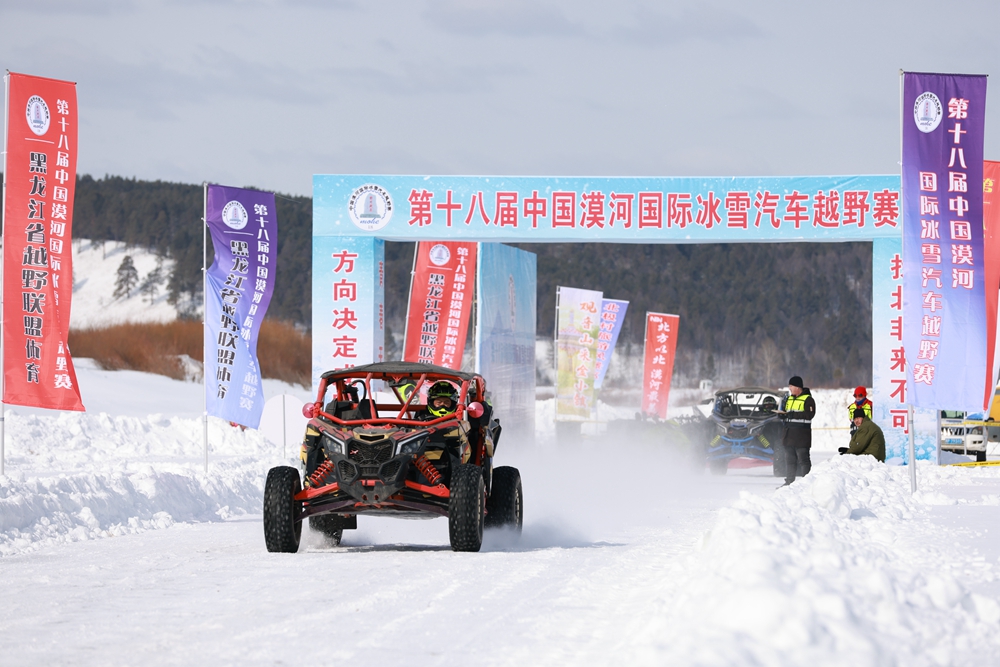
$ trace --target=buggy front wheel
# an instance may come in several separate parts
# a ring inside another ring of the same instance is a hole
[[[453,471],[451,478],[448,521],[451,547],[455,551],[479,552],[483,537],[485,506],[485,484],[481,468],[473,464],[460,464]]]
[[[264,533],[266,546],[269,552],[295,553],[299,549],[302,525],[300,518],[302,503],[293,498],[302,489],[298,470],[288,466],[279,466],[269,470],[265,484],[263,514]]]

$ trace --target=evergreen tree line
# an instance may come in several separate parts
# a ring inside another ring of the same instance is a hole
[[[174,270],[167,280],[168,300],[174,305],[201,299],[202,287],[203,187],[199,185],[144,181],[113,176],[95,179],[88,175],[78,176],[74,207],[73,234],[75,238],[121,241],[132,247],[145,249],[176,261]],[[310,302],[311,286],[311,199],[306,197],[290,197],[278,194],[276,198],[279,233],[275,287],[268,315],[274,319],[309,325],[311,316]],[[208,261],[210,265],[214,252],[210,236],[207,242]]]
[[[607,297],[630,301],[619,345],[622,352],[641,353],[645,312],[666,312],[681,315],[675,375],[687,383],[703,379],[781,384],[793,373],[815,386],[849,386],[871,383],[871,243],[666,245],[650,244],[514,244],[538,255],[537,335],[553,336],[557,285],[599,290]],[[74,218],[74,238],[121,241],[176,260],[167,288],[172,304],[201,295],[203,187],[199,186],[107,176],[99,180],[85,175],[78,178]],[[311,326],[311,198],[277,196],[279,230],[277,278],[268,317]],[[389,353],[405,326],[406,303],[415,244],[386,242],[386,318]]]

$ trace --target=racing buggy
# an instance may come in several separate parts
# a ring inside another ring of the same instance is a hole
[[[502,429],[486,397],[486,383],[482,376],[427,364],[403,362],[381,362],[322,374],[316,401],[305,405],[302,412],[309,420],[301,450],[304,480],[296,467],[272,467],[266,478],[263,509],[265,542],[269,552],[297,552],[304,520],[309,519],[310,527],[322,533],[330,544],[339,545],[344,529],[356,529],[358,514],[419,518],[448,517],[451,548],[456,551],[480,551],[485,527],[509,527],[519,532],[523,522],[522,484],[516,467],[493,467],[492,463]],[[448,394],[450,409],[438,409],[439,402],[437,394]],[[432,406],[428,394],[436,397]]]
[[[785,476],[784,449],[781,444],[783,425],[777,412],[787,393],[759,387],[741,387],[716,392],[710,418],[715,426],[715,433],[706,449],[706,458],[710,471],[715,474],[725,474],[732,459],[743,457],[772,463],[774,476]]]

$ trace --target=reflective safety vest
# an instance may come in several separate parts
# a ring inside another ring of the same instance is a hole
[[[866,398],[862,405],[858,406],[856,402],[853,402],[848,406],[849,418],[852,422],[854,417],[853,413],[856,408],[861,407],[869,419],[872,419],[872,411],[873,405],[871,401]]]
[[[797,396],[793,396],[789,395],[786,399],[784,411],[791,413],[792,412],[804,412],[807,398],[809,398],[809,394],[804,393]],[[806,419],[792,418],[788,418],[785,422],[796,424],[810,424],[810,420]]]

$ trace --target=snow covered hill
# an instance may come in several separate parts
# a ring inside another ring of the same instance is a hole
[[[110,241],[94,242],[84,239],[77,239],[72,243],[74,283],[70,324],[72,329],[99,327],[126,322],[168,322],[177,318],[177,309],[167,302],[167,280],[173,268],[172,260],[159,258],[154,254],[143,249],[126,247],[124,243]],[[138,289],[132,289],[130,296],[114,297],[118,269],[126,256],[131,257],[138,274],[139,286],[160,264],[164,278],[155,295],[151,297],[139,293]]]

